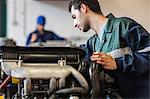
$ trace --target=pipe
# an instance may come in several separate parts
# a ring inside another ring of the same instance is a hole
[[[88,92],[89,88],[88,84],[84,77],[82,76],[80,72],[77,71],[77,70],[70,66],[70,67],[67,68],[72,72],[73,77],[78,81],[81,86],[81,87],[66,88],[62,89],[59,90],[54,92],[51,96],[50,99],[53,99],[55,96],[63,94],[79,94],[84,95]]]
[[[2,90],[5,86],[6,88],[6,84],[7,85],[10,80],[11,82],[11,76],[8,76],[2,83],[1,85],[0,83],[0,90]]]

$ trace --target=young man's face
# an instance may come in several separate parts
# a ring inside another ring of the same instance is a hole
[[[74,21],[74,27],[75,27],[83,31],[83,32],[87,32],[90,28],[90,27],[87,20],[86,13],[82,12],[84,11],[82,10],[81,9],[83,9],[82,6],[80,10],[80,12],[78,9],[74,9],[74,5],[73,7],[72,5],[71,10],[72,17]]]

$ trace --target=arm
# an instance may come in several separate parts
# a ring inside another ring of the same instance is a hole
[[[31,38],[31,34],[30,33],[27,37],[26,44],[27,47],[30,43]]]
[[[137,26],[133,26],[127,33],[125,37],[126,37],[126,41],[129,48],[131,49],[132,53],[116,59],[116,62],[119,69],[125,72],[134,72],[136,74],[140,75],[149,71],[150,71],[150,62],[149,64],[150,60],[150,34],[139,25],[135,25]]]
[[[27,46],[31,43],[35,42],[37,39],[37,34],[33,33],[29,34],[29,36],[27,37],[26,46]]]
[[[67,40],[64,38],[59,36],[52,32],[53,41],[54,40]]]
[[[87,42],[85,49],[86,53],[85,60],[86,62],[90,63],[91,60],[90,57],[91,56],[93,52],[91,39],[90,38]]]
[[[125,72],[132,72],[138,75],[140,75],[149,71],[150,71],[150,62],[149,64],[150,58],[150,47],[149,49],[150,43],[150,34],[140,26],[138,25],[135,26],[133,26],[127,33],[125,37],[127,45],[131,51],[131,53],[120,56],[122,57],[115,58],[117,57],[113,58],[112,59],[112,55],[109,55],[105,53],[99,52],[101,53],[96,52],[92,54],[91,59],[92,61],[96,61],[98,64],[102,64],[102,65],[104,69],[113,70],[117,70]]]

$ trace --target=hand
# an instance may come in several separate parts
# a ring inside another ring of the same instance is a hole
[[[37,34],[33,33],[35,34],[32,34],[31,38],[31,42],[35,42],[37,39]]]
[[[116,70],[117,68],[116,62],[115,59],[112,58],[112,56],[102,52],[94,52],[91,57],[90,57],[92,61],[97,61],[95,62],[102,65],[104,69],[112,70]]]

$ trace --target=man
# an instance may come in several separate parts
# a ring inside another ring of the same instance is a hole
[[[30,43],[39,42],[46,42],[48,40],[65,40],[65,38],[61,37],[60,37],[53,32],[51,31],[46,31],[44,28],[46,21],[45,17],[43,16],[39,16],[37,19],[37,28],[34,32],[30,33],[28,37],[27,38],[27,42],[26,43],[27,47]]]
[[[74,21],[74,26],[84,32],[86,32],[90,29],[94,30],[96,34],[92,36],[87,42],[87,54],[89,58],[90,61],[94,61],[104,68],[114,79],[117,87],[118,87],[120,94],[123,98],[150,98],[149,95],[150,91],[149,93],[150,86],[149,82],[150,63],[149,64],[150,58],[150,34],[139,24],[133,20],[129,18],[123,17],[119,18],[115,18],[112,14],[107,15],[109,16],[104,16],[102,12],[101,11],[100,6],[97,0],[74,0],[69,3],[69,8],[68,8],[72,15],[72,17]]]

